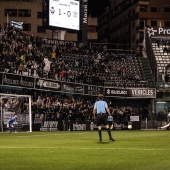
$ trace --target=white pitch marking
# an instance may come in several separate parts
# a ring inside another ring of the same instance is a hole
[[[24,147],[16,146],[17,147],[13,146],[0,146],[0,149],[66,149],[81,150],[130,150],[145,151],[163,151],[168,149],[156,149],[152,148],[154,149],[150,148],[83,148],[67,147],[32,147],[22,146]]]
[[[44,136],[59,136],[72,135],[77,135],[75,134],[81,135],[86,133],[68,133],[66,134],[47,134],[39,135],[35,135],[21,136],[16,136],[19,137],[23,138],[22,137],[24,138],[27,137],[34,137],[39,136],[37,137]]]

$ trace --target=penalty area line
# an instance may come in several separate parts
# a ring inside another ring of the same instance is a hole
[[[63,149],[78,150],[125,150],[140,151],[165,151],[165,149],[161,149],[149,148],[85,148],[69,147],[36,147],[22,146],[24,147],[20,146],[22,147],[18,146],[0,146],[0,149]]]
[[[64,136],[68,135],[66,136],[71,135],[78,135],[76,134],[81,135],[87,134],[85,133],[87,132],[83,133],[74,133],[60,134],[49,134],[37,135],[33,135],[19,136],[16,137],[26,138],[29,137],[27,138],[31,137],[35,137],[48,136]]]

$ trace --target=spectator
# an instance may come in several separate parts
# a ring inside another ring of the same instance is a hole
[[[32,63],[30,59],[29,59],[27,63],[28,75],[28,76],[31,75],[31,71]]]
[[[36,72],[37,66],[36,64],[33,60],[31,67],[31,76],[34,76],[35,74],[35,70]]]
[[[54,51],[52,51],[51,56],[52,62],[55,62],[56,58],[56,52]]]
[[[21,62],[19,66],[18,67],[18,74],[22,74],[21,75],[23,74],[24,66],[22,62]]]
[[[60,80],[63,81],[64,81],[65,71],[63,69],[60,73]]]
[[[160,40],[158,39],[156,42],[157,44],[158,49],[160,46]]]
[[[163,49],[163,54],[166,53],[168,54],[169,52],[168,48],[165,46]]]

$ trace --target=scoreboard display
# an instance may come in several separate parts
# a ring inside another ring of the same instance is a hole
[[[48,11],[48,17],[49,15],[48,22],[48,26],[51,27],[57,27],[67,29],[76,30],[80,30],[80,4],[79,0],[49,0]]]

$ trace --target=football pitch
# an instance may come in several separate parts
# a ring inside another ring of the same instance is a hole
[[[69,131],[65,132],[38,132],[28,133],[30,132],[22,133],[0,133],[0,170],[170,170],[170,131],[163,130],[141,131],[128,130],[112,131],[112,136],[117,141],[113,142],[108,140],[107,132],[103,129],[102,133],[103,137],[103,143],[98,143],[98,135],[97,131],[79,131],[73,132]]]

